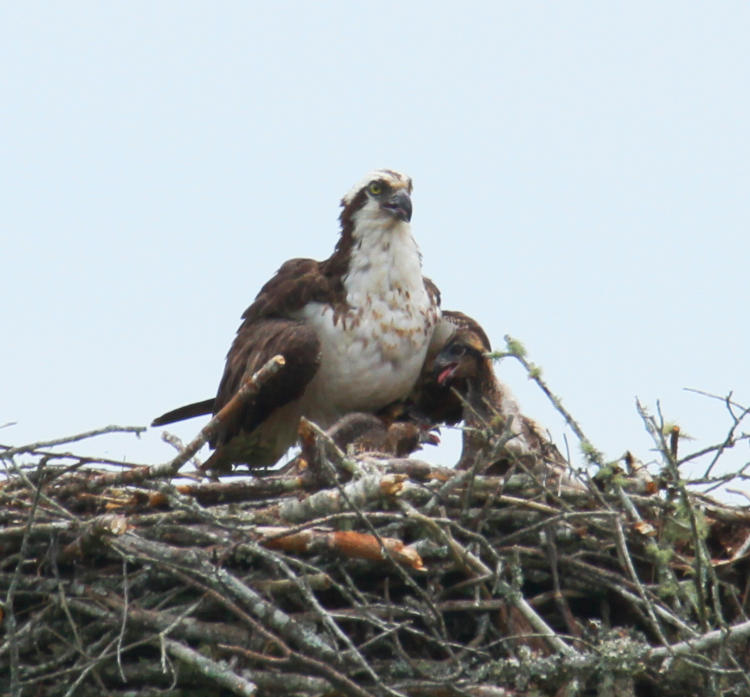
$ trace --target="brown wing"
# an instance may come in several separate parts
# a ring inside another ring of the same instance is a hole
[[[320,362],[320,344],[315,331],[301,322],[292,320],[271,318],[252,321],[246,318],[240,327],[228,354],[224,373],[220,383],[214,405],[214,413],[218,412],[237,391],[245,377],[249,377],[275,355],[280,354],[284,356],[286,363],[284,368],[264,385],[256,398],[249,402],[236,418],[222,425],[222,429],[210,443],[212,448],[227,442],[241,431],[249,432],[258,426],[273,410],[299,397],[316,372]]]
[[[242,424],[247,431],[257,425],[271,409],[299,396],[317,367],[317,337],[310,336],[299,323],[292,320],[290,315],[310,301],[329,302],[343,302],[343,297],[339,282],[327,270],[327,262],[320,263],[311,259],[298,258],[285,262],[276,273],[261,289],[252,305],[242,314],[243,322],[228,355],[226,366],[216,398],[180,407],[158,417],[151,423],[154,427],[205,414],[216,413],[238,389],[247,370],[250,375],[274,355],[281,353],[287,360],[287,366],[271,385],[281,385],[277,399],[262,393],[255,409],[250,407],[245,415],[249,421]],[[219,441],[223,442],[240,427],[236,422]],[[276,320],[287,319],[287,324],[269,323],[272,318]],[[299,354],[293,359],[291,353]]]
[[[310,259],[299,258],[286,261],[273,277],[261,288],[252,305],[243,314],[243,320],[251,322],[268,317],[287,318],[311,301],[324,302],[332,304],[344,302],[344,291],[339,278],[328,271],[328,262],[320,262]]]
[[[232,423],[226,424],[222,432],[210,443],[212,447],[227,442],[241,430],[248,432],[253,430],[275,409],[300,396],[318,368],[320,360],[319,340],[313,329],[292,318],[294,313],[312,301],[332,303],[343,302],[343,290],[339,280],[327,272],[327,262],[318,262],[311,259],[297,258],[285,262],[276,273],[261,289],[252,305],[242,314],[243,321],[227,356],[226,367],[218,389],[213,412],[218,412],[236,392],[245,377],[251,375],[276,354],[282,354],[287,362],[284,369],[268,382],[257,396]]]

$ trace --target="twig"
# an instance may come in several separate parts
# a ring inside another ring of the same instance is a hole
[[[593,447],[592,443],[586,436],[578,423],[563,405],[561,399],[553,393],[541,376],[539,368],[528,361],[525,356],[519,342],[506,334],[504,338],[508,347],[508,352],[492,354],[493,358],[499,358],[510,356],[516,359],[526,370],[529,378],[533,380],[548,398],[554,407],[563,417],[568,425],[578,438],[582,445],[585,454],[592,462],[601,466],[604,462],[603,455]]]
[[[708,466],[704,473],[703,478],[708,478],[713,468],[723,453],[725,449],[732,447],[736,441],[735,432],[744,418],[750,414],[750,407],[745,407],[733,401],[731,392],[723,397],[693,388],[684,388],[685,390],[724,402],[733,421],[732,425],[723,442],[716,448],[716,452],[714,457]],[[734,406],[740,410],[739,416],[734,413],[732,409]]]
[[[226,688],[234,694],[244,697],[254,697],[258,687],[253,683],[244,679],[234,671],[196,651],[172,639],[165,638],[164,643],[166,647],[175,657],[188,664],[216,685]]]
[[[42,448],[75,442],[96,436],[113,433],[133,433],[139,435],[147,430],[145,427],[138,427],[110,425],[106,427],[85,432],[76,435],[45,441],[41,441],[17,447],[11,447],[0,445],[4,450],[0,452],[0,459],[6,459],[19,454],[33,452]]]
[[[750,620],[724,629],[719,629],[707,632],[698,637],[673,644],[655,648],[649,651],[648,658],[652,660],[659,660],[672,655],[676,656],[692,653],[699,653],[720,644],[744,640],[750,637]]]
[[[680,499],[687,513],[691,530],[692,541],[695,549],[694,560],[694,585],[697,596],[697,608],[703,633],[708,630],[708,623],[707,610],[703,584],[704,576],[704,559],[710,559],[709,555],[704,555],[704,545],[699,532],[695,510],[685,485],[680,476],[677,464],[665,439],[663,428],[664,422],[658,401],[657,407],[661,423],[657,424],[656,420],[650,415],[637,399],[636,401],[637,409],[664,458],[673,484],[679,493]]]
[[[622,562],[636,587],[645,607],[647,613],[651,621],[652,627],[662,644],[667,645],[669,643],[655,614],[653,603],[647,594],[636,572],[631,559],[620,518],[615,518],[614,520],[618,552]]]
[[[124,557],[122,560],[123,594],[122,592],[123,602],[122,614],[117,644],[117,663],[123,683],[127,681],[126,680],[122,664],[122,647],[127,623],[129,603],[128,582],[127,565],[127,561]]]

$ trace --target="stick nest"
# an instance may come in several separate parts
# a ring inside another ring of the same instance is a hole
[[[749,695],[750,642],[748,552],[750,548],[750,511],[697,494],[678,475],[680,462],[662,439],[662,470],[653,478],[612,466],[600,468],[597,479],[541,475],[517,463],[500,476],[433,466],[421,461],[372,454],[344,455],[315,427],[309,424],[303,457],[284,472],[218,481],[175,478],[183,462],[141,468],[62,453],[47,443],[0,450],[6,476],[0,483],[0,612],[0,692],[16,696],[89,695],[130,696],[315,695],[473,697],[608,695],[624,696]]]

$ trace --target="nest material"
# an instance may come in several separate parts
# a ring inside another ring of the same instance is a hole
[[[551,475],[548,482],[519,465],[499,477],[432,466],[418,460],[362,455],[344,458],[322,432],[308,432],[306,459],[282,474],[217,482],[172,484],[169,467],[131,468],[119,472],[71,455],[60,456],[38,447],[4,451],[8,474],[0,489],[2,509],[0,585],[4,611],[0,666],[4,695],[74,695],[407,695],[499,697],[507,695],[749,695],[748,557],[750,516],[747,510],[716,503],[676,486],[660,491],[617,473],[597,486]]]

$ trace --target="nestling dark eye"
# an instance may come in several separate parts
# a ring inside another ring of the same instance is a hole
[[[368,189],[369,193],[375,196],[379,196],[383,191],[383,187],[381,182],[377,181],[373,181],[369,183]]]
[[[459,344],[454,344],[449,347],[448,352],[450,356],[455,358],[459,358],[465,355],[468,350],[466,346]]]

